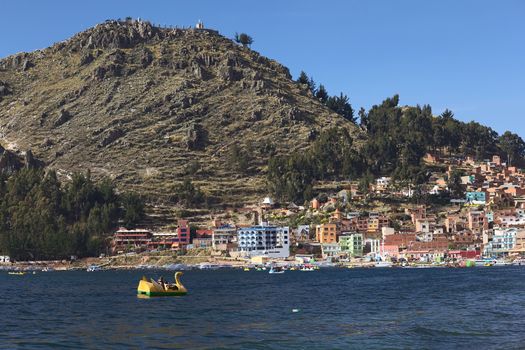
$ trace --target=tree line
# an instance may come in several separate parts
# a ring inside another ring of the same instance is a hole
[[[56,172],[52,171],[46,172],[42,169],[23,169],[8,177],[3,174],[0,178],[0,252],[8,255],[17,260],[39,260],[68,258],[73,255],[81,257],[88,256],[95,256],[106,251],[109,243],[110,235],[120,222],[130,228],[144,218],[144,201],[139,195],[132,193],[117,193],[113,184],[108,179],[95,183],[89,174],[74,173],[70,182],[62,183],[58,180]]]
[[[486,159],[496,154],[501,156],[509,164],[520,165],[524,163],[525,143],[520,136],[508,131],[500,136],[493,129],[473,121],[467,123],[456,120],[452,112],[447,109],[440,115],[434,116],[429,105],[411,107],[399,105],[399,95],[385,99],[381,104],[375,105],[368,111],[361,108],[358,113],[358,118],[353,118],[353,110],[345,95],[329,97],[321,84],[317,89],[315,82],[303,72],[297,82],[307,86],[316,98],[322,90],[322,102],[350,121],[359,125],[362,130],[366,132],[366,139],[363,146],[354,147],[353,138],[342,128],[323,131],[306,152],[274,157],[269,160],[267,178],[271,191],[278,199],[288,201],[299,201],[308,200],[313,197],[313,186],[315,181],[344,179],[349,180],[360,180],[364,188],[375,176],[392,176],[396,181],[419,185],[426,183],[430,175],[430,171],[422,160],[428,151],[442,155],[472,156],[479,160]],[[327,105],[330,98],[339,100],[338,105],[348,105],[340,110]]]

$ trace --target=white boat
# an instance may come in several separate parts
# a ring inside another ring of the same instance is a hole
[[[512,263],[512,265],[519,266],[525,266],[525,258],[517,258],[519,259],[515,259]]]
[[[221,268],[216,264],[204,263],[200,263],[202,264],[199,264],[198,268],[202,270],[209,270],[207,269],[215,270]]]
[[[492,266],[494,265],[496,261],[494,259],[490,259],[486,258],[487,259],[479,259],[475,260],[475,265],[476,267],[481,266]]]
[[[504,260],[496,259],[498,260],[494,260],[494,266],[507,266],[512,265],[512,263]]]
[[[393,264],[391,262],[387,261],[377,261],[374,266],[377,267],[392,267]]]
[[[283,269],[279,268],[275,268],[274,270],[273,266],[269,271],[269,274],[281,274],[285,272]]]
[[[101,271],[103,269],[100,266],[96,265],[92,265],[88,266],[88,267],[86,271],[89,272]]]

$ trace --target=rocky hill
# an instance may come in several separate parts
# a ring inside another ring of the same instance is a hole
[[[321,129],[333,126],[349,128],[355,134],[355,126],[330,110],[313,98],[306,88],[293,81],[287,68],[210,30],[161,28],[142,21],[107,21],[43,50],[15,55],[0,60],[0,141],[3,147],[14,152],[31,150],[34,156],[64,176],[73,171],[90,169],[93,176],[108,176],[114,179],[119,187],[138,191],[161,203],[167,201],[174,186],[188,176],[219,203],[230,204],[251,202],[266,194],[264,172],[268,158],[277,154],[305,148]],[[240,172],[229,165],[227,154],[232,144],[237,144],[251,153],[250,172]]]

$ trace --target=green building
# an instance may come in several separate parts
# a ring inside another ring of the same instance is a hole
[[[363,254],[363,235],[359,233],[351,233],[347,234],[342,234],[339,238],[339,244],[341,249],[341,253],[345,253],[351,257],[361,257]]]

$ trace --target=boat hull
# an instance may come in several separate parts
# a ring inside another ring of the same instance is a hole
[[[137,293],[140,298],[144,296],[149,297],[174,296],[183,296],[187,294],[187,290],[181,283],[179,279],[180,275],[182,275],[182,272],[177,272],[175,275],[175,284],[164,285],[164,286],[152,279],[148,280],[145,276],[141,279],[137,288]]]
[[[140,291],[139,289],[138,294],[139,295],[151,297],[171,296],[183,296],[187,294],[187,292],[173,291],[174,292],[151,291]]]

